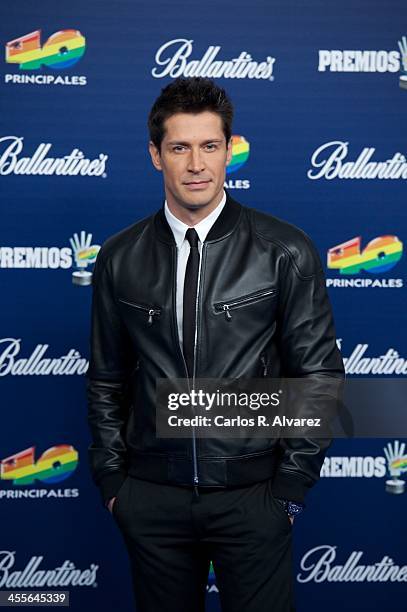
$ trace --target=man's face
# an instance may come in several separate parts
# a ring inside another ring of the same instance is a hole
[[[164,183],[167,200],[170,204],[191,210],[201,208],[219,203],[225,179],[226,165],[230,162],[232,155],[231,141],[226,147],[226,141],[222,127],[222,120],[218,114],[208,111],[195,114],[185,113],[177,113],[168,118],[164,123],[165,133],[159,152],[151,141],[149,147],[154,167],[163,172]]]

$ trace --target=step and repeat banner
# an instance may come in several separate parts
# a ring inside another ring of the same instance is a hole
[[[1,289],[0,370],[2,414],[0,434],[0,591],[17,589],[70,590],[70,606],[74,611],[134,609],[127,555],[116,522],[102,506],[88,469],[85,381],[89,355],[89,331],[92,269],[100,247],[108,236],[161,208],[163,198],[162,175],[153,169],[148,152],[147,115],[161,88],[178,76],[211,76],[227,89],[235,105],[233,156],[224,185],[239,202],[270,213],[302,227],[316,243],[325,267],[326,281],[333,306],[338,338],[348,377],[399,380],[407,375],[406,264],[402,246],[407,238],[406,180],[407,44],[407,5],[401,0],[368,0],[253,1],[188,3],[76,0],[67,3],[14,1],[2,3],[0,10],[0,89]],[[307,509],[294,525],[296,594],[299,612],[319,610],[371,612],[391,608],[406,612],[407,538],[405,529],[407,453],[402,431],[399,438],[337,440],[328,452],[318,486],[308,495]],[[220,610],[214,573],[208,580],[208,611]]]

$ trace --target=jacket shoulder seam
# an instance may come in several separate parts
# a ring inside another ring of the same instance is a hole
[[[109,261],[114,254],[113,250],[115,246],[108,243],[117,236],[126,231],[128,235],[125,237],[124,242],[120,242],[120,247],[123,247],[123,243],[125,245],[131,240],[133,244],[136,244],[141,237],[145,228],[152,216],[151,215],[122,230],[107,239],[104,243],[105,247],[102,246],[101,253],[98,254],[98,258],[101,254],[101,259],[104,265]],[[139,226],[136,231],[137,224]]]
[[[256,235],[265,240],[276,245],[284,252],[288,259],[296,275],[301,280],[306,281],[314,279],[316,275],[316,272],[310,275],[303,275],[297,265],[295,261],[294,257],[289,248],[286,244],[279,240],[273,237],[268,236],[264,234],[258,229],[253,215],[253,211],[251,211],[252,221]],[[304,239],[309,240],[305,233],[299,228],[296,229],[303,235]]]

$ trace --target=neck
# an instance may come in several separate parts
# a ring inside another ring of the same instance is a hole
[[[172,214],[188,226],[194,226],[212,213],[222,200],[223,196],[223,188],[218,195],[213,200],[206,204],[194,205],[193,204],[189,205],[185,203],[180,203],[168,193],[166,193],[166,198],[168,207]]]

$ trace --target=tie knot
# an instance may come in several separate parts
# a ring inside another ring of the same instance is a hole
[[[185,237],[188,241],[191,247],[193,247],[197,248],[198,246],[198,239],[199,241],[198,235],[195,229],[193,228],[189,228],[186,232]]]

